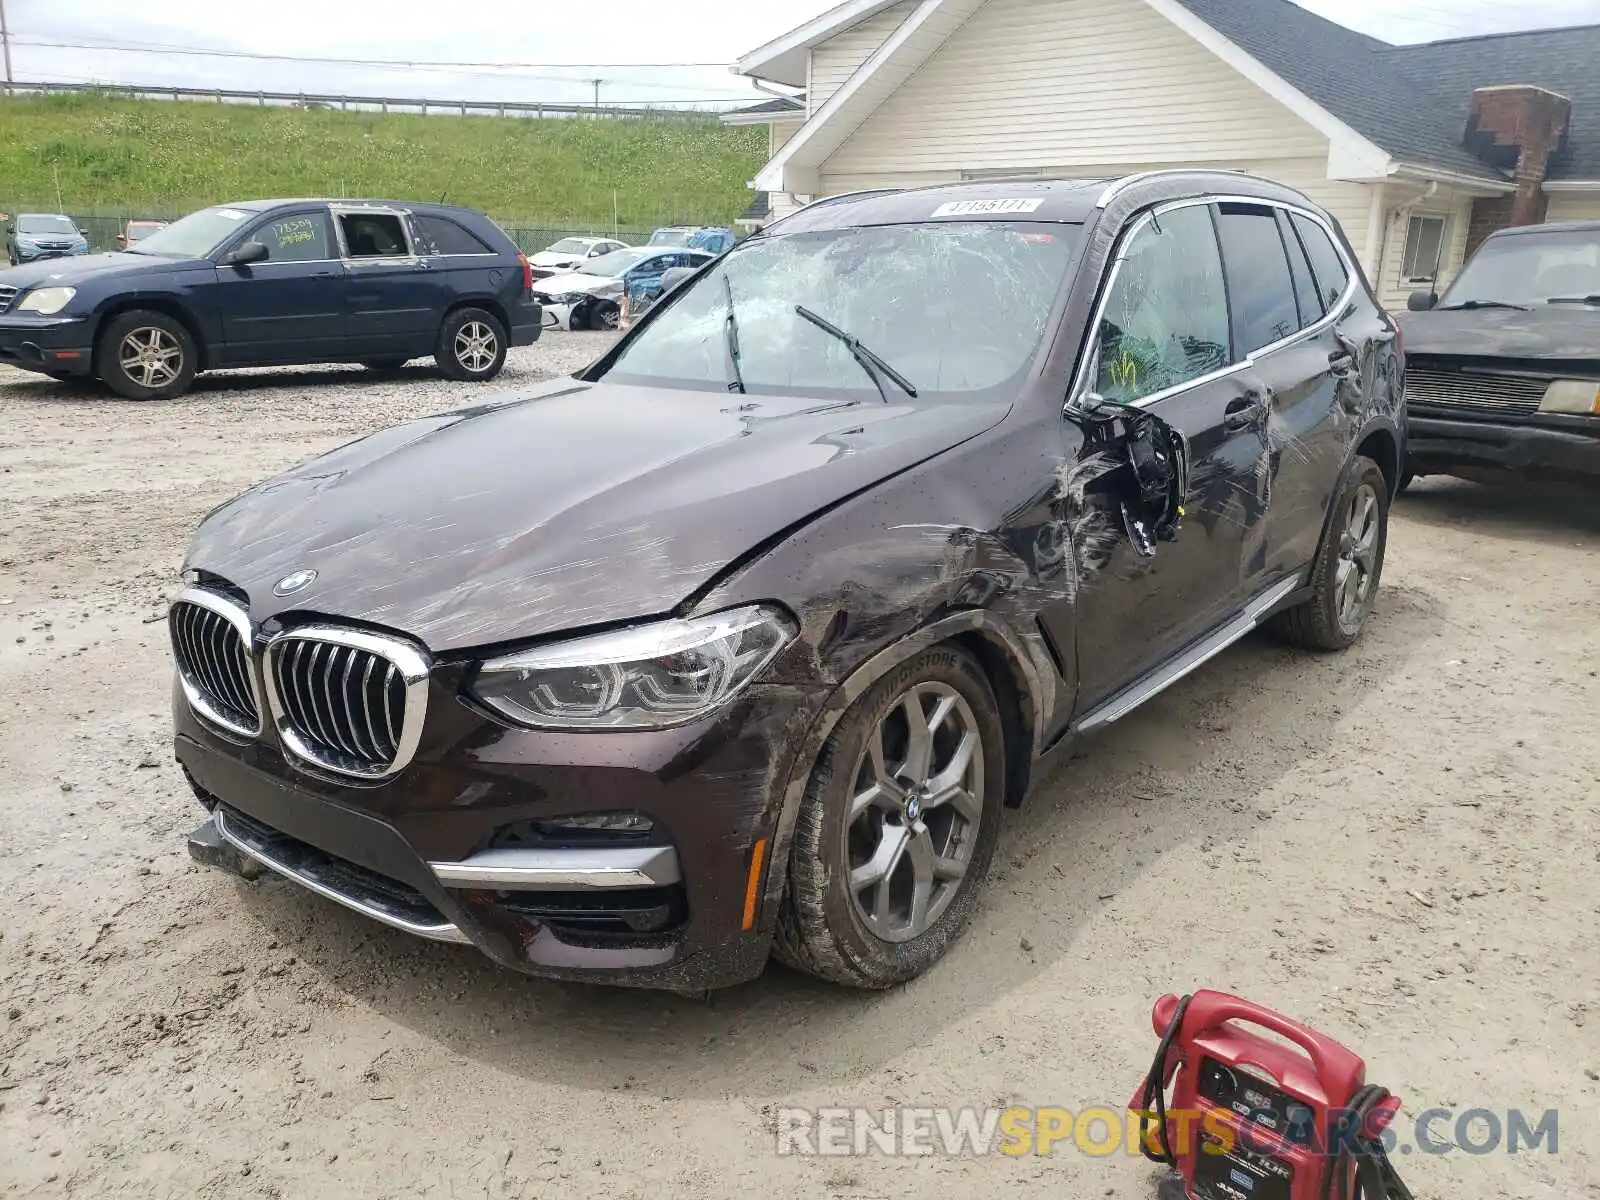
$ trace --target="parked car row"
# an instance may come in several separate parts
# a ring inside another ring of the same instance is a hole
[[[560,240],[531,258],[536,292],[546,312],[546,326],[566,330],[611,330],[619,327],[625,302],[638,311],[660,296],[664,273],[677,268],[697,268],[733,246],[737,238],[730,228],[698,226],[673,226],[656,229],[645,247],[635,247],[602,237],[573,237]]]
[[[7,261],[12,266],[47,258],[68,257],[87,254],[90,248],[88,231],[79,227],[72,217],[58,213],[22,213],[13,218],[4,218]],[[117,247],[122,249],[167,226],[169,222],[152,219],[133,219],[125,222],[116,237]]]
[[[616,329],[628,298],[641,305],[659,294],[666,271],[701,266],[734,243],[731,229],[674,226],[655,231],[648,248],[632,248],[611,237],[564,237],[529,260],[491,218],[459,207],[364,201],[260,201],[216,206],[170,224],[153,220],[129,220],[117,237],[120,253],[89,255],[86,234],[65,214],[21,214],[5,223],[10,270],[0,272],[0,362],[60,378],[93,377],[128,399],[163,399],[184,393],[199,372],[222,367],[354,362],[379,370],[393,370],[414,357],[432,356],[446,376],[487,380],[500,373],[509,346],[532,343],[541,327]]]

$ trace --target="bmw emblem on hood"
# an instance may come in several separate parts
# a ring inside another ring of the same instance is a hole
[[[305,569],[288,574],[277,581],[272,590],[274,595],[282,597],[298,593],[310,585],[317,578],[317,571],[313,569]]]

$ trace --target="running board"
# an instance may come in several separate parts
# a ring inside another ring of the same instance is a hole
[[[1072,727],[1072,733],[1087,733],[1116,721],[1193,671],[1256,628],[1298,586],[1298,577],[1292,576],[1272,586],[1252,601],[1241,614],[1152,673],[1105,701],[1082,717]]]

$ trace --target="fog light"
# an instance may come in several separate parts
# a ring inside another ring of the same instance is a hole
[[[1542,412],[1585,414],[1600,413],[1600,384],[1594,381],[1570,380],[1556,380],[1549,385],[1539,407]]]
[[[552,836],[574,831],[630,833],[647,833],[653,829],[653,821],[643,814],[630,812],[612,812],[534,821],[535,828],[543,835]]]

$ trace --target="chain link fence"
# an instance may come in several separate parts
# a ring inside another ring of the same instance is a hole
[[[662,225],[691,223],[664,217],[658,224],[614,226],[610,223],[580,220],[562,221],[490,214],[526,254],[536,253],[564,237],[575,236],[614,237],[628,245],[645,245],[654,230]],[[91,252],[118,250],[117,239],[129,220],[176,220],[193,210],[180,210],[160,205],[137,209],[128,206],[79,208],[68,203],[64,212],[86,233]],[[54,202],[0,201],[0,212],[8,220],[19,213],[55,213],[61,211]]]

